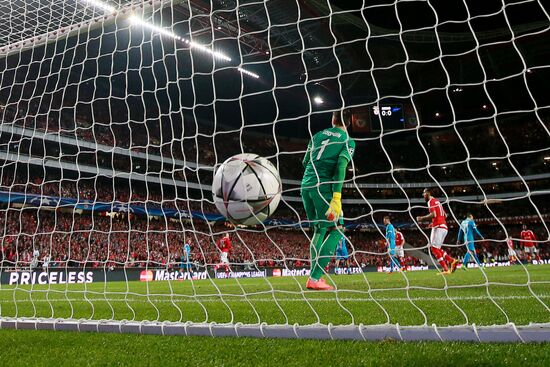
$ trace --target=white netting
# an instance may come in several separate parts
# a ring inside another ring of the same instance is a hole
[[[550,19],[548,7],[540,1],[391,1],[352,3],[341,1],[149,1],[8,1],[0,5],[0,129],[1,189],[0,318],[160,321],[203,323],[266,325],[505,325],[549,322],[549,219],[550,103],[545,84],[549,77]],[[342,191],[349,258],[329,263],[325,276],[337,289],[323,294],[306,290],[309,271],[311,231],[300,199],[301,161],[311,136],[330,125],[330,112],[344,108],[353,110],[350,134],[358,144]],[[222,161],[238,153],[256,153],[273,161],[283,178],[283,199],[277,212],[261,226],[236,228],[223,221],[212,202],[211,185],[214,171]],[[457,238],[458,225],[471,211],[485,239],[476,238],[475,246],[483,266],[445,276],[437,276],[438,263],[429,253],[427,224],[414,219],[428,212],[421,193],[430,186],[447,211],[450,230],[443,249],[461,261],[467,249]],[[388,214],[405,238],[404,266],[410,271],[386,276],[389,262],[382,218]],[[222,264],[219,239],[230,233],[229,265]],[[537,236],[533,240],[520,236],[523,224]],[[189,261],[183,252],[186,242],[191,248]],[[508,237],[515,247],[515,254],[507,249]],[[532,243],[539,253],[523,251]]]

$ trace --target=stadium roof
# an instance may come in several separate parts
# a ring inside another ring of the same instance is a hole
[[[435,107],[449,117],[448,89],[460,87],[466,91],[460,97],[466,105],[472,101],[483,104],[491,97],[500,109],[509,105],[518,110],[533,110],[532,94],[539,106],[550,106],[543,81],[548,79],[547,59],[550,54],[550,21],[537,0],[503,5],[500,1],[459,1],[414,2],[372,1],[360,12],[363,1],[283,0],[263,2],[243,0],[150,2],[114,1],[106,2],[120,11],[113,14],[98,6],[99,0],[78,0],[69,3],[41,0],[30,5],[23,1],[13,1],[11,7],[0,5],[0,14],[9,14],[10,31],[0,36],[0,54],[7,54],[6,45],[33,39],[0,65],[0,71],[30,64],[29,73],[16,76],[5,71],[0,97],[4,100],[7,93],[13,94],[13,81],[28,82],[34,76],[55,79],[60,75],[67,79],[68,88],[54,87],[37,87],[34,94],[55,93],[75,94],[74,103],[94,101],[104,109],[110,99],[116,102],[124,101],[128,110],[119,121],[150,121],[181,112],[215,121],[219,124],[237,127],[250,123],[271,125],[273,121],[307,120],[316,125],[320,112],[346,106],[378,103],[384,95],[395,100],[412,101],[424,107],[418,112],[431,116]],[[138,14],[146,21],[200,44],[226,53],[232,61],[216,60],[199,52],[191,52],[188,44],[176,42],[150,30],[132,26],[128,19],[131,14]],[[37,38],[49,33],[55,41],[40,48]],[[238,72],[240,66],[261,77],[256,80]],[[319,96],[325,103],[320,107],[313,102]],[[40,75],[39,66],[50,74]],[[309,124],[300,124],[304,134]],[[527,69],[534,74],[525,76]],[[509,90],[519,91],[512,95]]]

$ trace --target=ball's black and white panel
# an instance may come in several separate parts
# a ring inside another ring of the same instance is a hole
[[[254,170],[260,181],[265,194],[264,206],[261,210],[268,218],[276,209],[280,201],[282,192],[282,184],[277,170],[271,162],[265,158],[260,157],[249,164]]]
[[[228,216],[227,218],[236,223],[243,224],[243,221],[251,217],[254,217],[254,209],[250,206],[248,202],[244,201],[234,201],[228,200],[230,201],[223,203],[227,209]]]
[[[277,170],[272,163],[263,157],[259,157],[253,161],[248,162],[249,166],[253,169],[263,187],[266,196],[272,196],[280,194],[282,187],[280,178]]]
[[[239,159],[234,156],[224,161],[217,170],[213,179],[212,190],[214,203],[220,214],[229,219],[233,219],[228,208],[228,204],[233,193],[234,188],[238,185],[238,181],[243,171],[247,166],[243,160]]]
[[[263,186],[259,179],[257,175],[251,167],[247,165],[243,170],[241,174],[236,181],[232,191],[229,196],[229,200],[240,201],[255,201],[261,198],[265,197],[265,193],[263,189]]]

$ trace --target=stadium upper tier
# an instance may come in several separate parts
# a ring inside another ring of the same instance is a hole
[[[85,178],[100,172],[102,176],[141,181],[154,185],[177,186],[182,189],[191,189],[190,197],[208,197],[214,167],[228,157],[241,151],[258,153],[269,158],[278,165],[284,184],[287,198],[297,197],[302,172],[301,159],[308,141],[245,130],[221,131],[212,135],[196,134],[199,125],[209,122],[186,119],[182,136],[168,140],[153,131],[139,134],[140,128],[133,129],[131,124],[107,124],[97,120],[93,123],[84,116],[74,117],[70,114],[43,113],[31,104],[27,109],[2,108],[3,123],[0,127],[0,156],[2,160],[44,166],[47,171],[62,170],[76,178]],[[526,122],[527,127],[505,119],[496,129],[494,123],[468,127],[459,135],[451,128],[428,132],[417,138],[415,130],[392,133],[388,135],[357,137],[358,145],[353,163],[354,175],[349,174],[345,188],[349,204],[360,204],[364,202],[363,196],[374,201],[384,200],[388,203],[403,203],[403,188],[411,199],[420,198],[420,190],[427,186],[440,186],[451,196],[463,196],[465,200],[477,200],[485,194],[494,198],[506,198],[508,193],[532,192],[536,194],[546,189],[544,182],[549,178],[550,152],[547,143],[548,137],[539,121]]]

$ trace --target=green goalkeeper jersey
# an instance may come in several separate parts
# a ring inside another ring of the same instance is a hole
[[[343,130],[336,127],[323,130],[314,135],[309,144],[303,163],[305,170],[302,181],[302,188],[311,188],[321,184],[320,189],[324,191],[331,190],[332,186],[328,183],[334,182],[339,157],[344,157],[349,162],[353,155],[355,148],[355,141]]]

